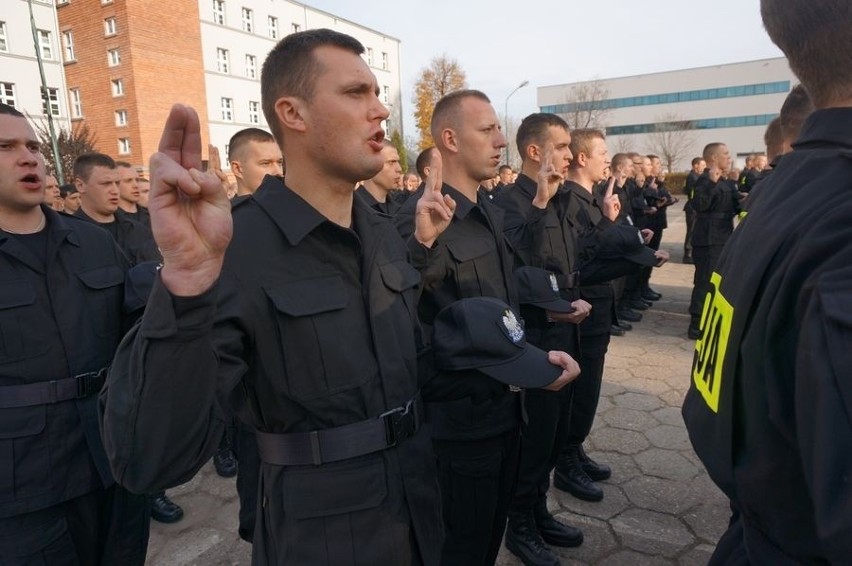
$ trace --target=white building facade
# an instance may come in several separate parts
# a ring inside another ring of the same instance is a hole
[[[675,125],[686,130],[681,141],[687,148],[673,165],[674,170],[687,170],[692,157],[699,155],[706,143],[721,142],[728,144],[737,167],[741,167],[747,154],[765,151],[763,136],[769,122],[776,117],[787,94],[799,82],[788,66],[786,57],[768,59],[650,74],[548,86],[538,88],[538,104],[542,112],[549,112],[569,116],[581,109],[594,112],[596,125],[606,131],[610,152],[633,150],[642,153],[659,152],[655,145],[660,136],[653,133]],[[601,94],[593,99],[577,99],[577,93],[597,90]]]
[[[0,102],[11,105],[31,118],[35,125],[47,127],[47,112],[52,116],[56,128],[69,128],[69,106],[63,64],[66,46],[62,42],[53,0],[32,0],[32,10],[37,34],[34,39],[30,17],[29,3],[25,0],[3,0],[0,12]],[[46,101],[43,97],[36,48],[40,53],[44,70],[46,89]]]
[[[393,37],[291,0],[199,0],[199,7],[210,140],[226,156],[229,138],[241,129],[251,127],[268,128],[261,106],[260,78],[262,65],[268,53],[280,39],[291,33],[312,29],[327,28],[353,36],[363,44],[366,50],[364,58],[377,78],[380,91],[379,97],[391,112],[385,128],[389,135],[394,130],[402,131],[402,101],[400,83],[400,41]]]

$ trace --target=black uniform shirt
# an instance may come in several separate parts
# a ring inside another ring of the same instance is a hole
[[[693,446],[714,480],[741,510],[746,526],[746,546],[761,563],[847,564],[852,553],[852,290],[852,107],[815,111],[808,119],[793,149],[761,185],[761,197],[732,236],[712,274],[709,304],[701,324],[705,336],[697,342],[691,384],[683,405],[683,413]],[[760,532],[771,544],[749,537],[749,530]]]
[[[355,194],[356,198],[362,198],[367,205],[378,212],[388,215],[394,215],[404,201],[394,198],[393,192],[388,194],[385,202],[380,202],[368,191],[364,185],[361,185],[356,189]]]
[[[111,234],[119,247],[124,253],[128,261],[132,265],[150,261],[158,261],[162,259],[151,231],[148,227],[117,212],[113,223],[102,223],[98,222],[86,214],[81,208],[73,215],[101,227]]]
[[[709,179],[709,168],[701,175],[696,183],[695,195],[692,201],[693,208],[697,214],[692,239],[692,246],[724,246],[733,231],[733,219],[740,209],[736,184],[723,176],[715,184]]]

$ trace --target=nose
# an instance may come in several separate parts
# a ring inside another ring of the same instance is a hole
[[[496,147],[501,148],[501,149],[506,147],[507,145],[507,139],[502,130],[497,130],[497,143]]]

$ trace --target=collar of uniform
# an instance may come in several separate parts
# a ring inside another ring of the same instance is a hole
[[[593,195],[587,190],[584,187],[573,181],[569,180],[565,182],[565,187],[569,189],[575,195],[590,204],[593,202]]]
[[[254,194],[252,200],[265,210],[288,240],[291,245],[298,245],[313,229],[329,220],[290,189],[278,177],[266,176],[262,184]]]
[[[454,214],[454,216],[460,220],[465,219],[468,214],[476,207],[477,203],[473,202],[465,195],[453,187],[445,183],[442,186],[442,194],[449,195],[456,201],[456,208]],[[477,192],[477,196],[479,196],[479,192]]]
[[[69,222],[74,222],[74,220],[70,220],[70,214],[66,217],[50,208],[45,205],[41,205],[42,209],[47,218],[47,228],[50,232],[51,238],[56,240],[64,238],[70,243],[79,247],[80,243],[78,237],[69,224]]]
[[[360,184],[354,193],[364,199],[366,204],[371,207],[380,204],[378,200],[371,194],[363,184]]]
[[[514,187],[510,186],[509,190],[520,190],[529,197],[534,198],[537,192],[537,182],[521,172],[514,183]]]
[[[852,129],[852,107],[845,107],[841,108],[831,108],[816,110],[806,119],[799,137],[792,145],[794,149],[804,149],[811,145],[821,145],[827,143],[852,149],[852,137],[850,133]]]

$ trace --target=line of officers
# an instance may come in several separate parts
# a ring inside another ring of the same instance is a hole
[[[592,502],[603,496],[595,481],[608,478],[611,470],[587,457],[582,446],[594,418],[615,309],[614,281],[664,263],[668,254],[645,246],[650,236],[634,226],[615,188],[627,180],[622,170],[601,185],[611,161],[600,130],[571,131],[555,114],[532,114],[521,123],[517,139],[523,163],[517,180],[492,201],[478,185],[495,174],[505,140],[491,102],[480,91],[466,90],[447,95],[434,109],[430,180],[392,216],[376,211],[361,195],[354,198],[351,227],[333,224],[277,177],[266,175],[256,193],[233,206],[234,231],[218,281],[207,292],[187,298],[171,292],[149,263],[130,257],[106,235],[110,228],[55,212],[40,204],[44,170],[32,129],[19,113],[0,111],[0,138],[14,140],[17,155],[3,164],[3,198],[19,201],[18,224],[0,223],[0,470],[0,564],[142,564],[147,544],[148,498],[142,495],[186,482],[214,453],[233,413],[257,434],[257,484],[240,500],[257,511],[240,530],[253,541],[256,564],[494,564],[508,519],[507,547],[527,564],[559,564],[550,546],[578,546],[583,533],[554,519],[545,505],[553,469],[555,485]],[[544,383],[540,374],[495,378],[500,369],[520,369],[532,350],[523,340],[545,351],[559,371]],[[486,297],[506,306],[493,321],[459,312],[459,300]],[[490,358],[486,337],[497,327],[516,348]],[[420,201],[436,198],[453,206],[443,225]],[[439,344],[432,340],[441,324],[459,327]],[[193,121],[174,109],[167,128]],[[436,227],[432,238],[422,238],[425,225]],[[302,163],[297,159],[287,165],[298,173]],[[145,316],[130,328],[146,303]]]

